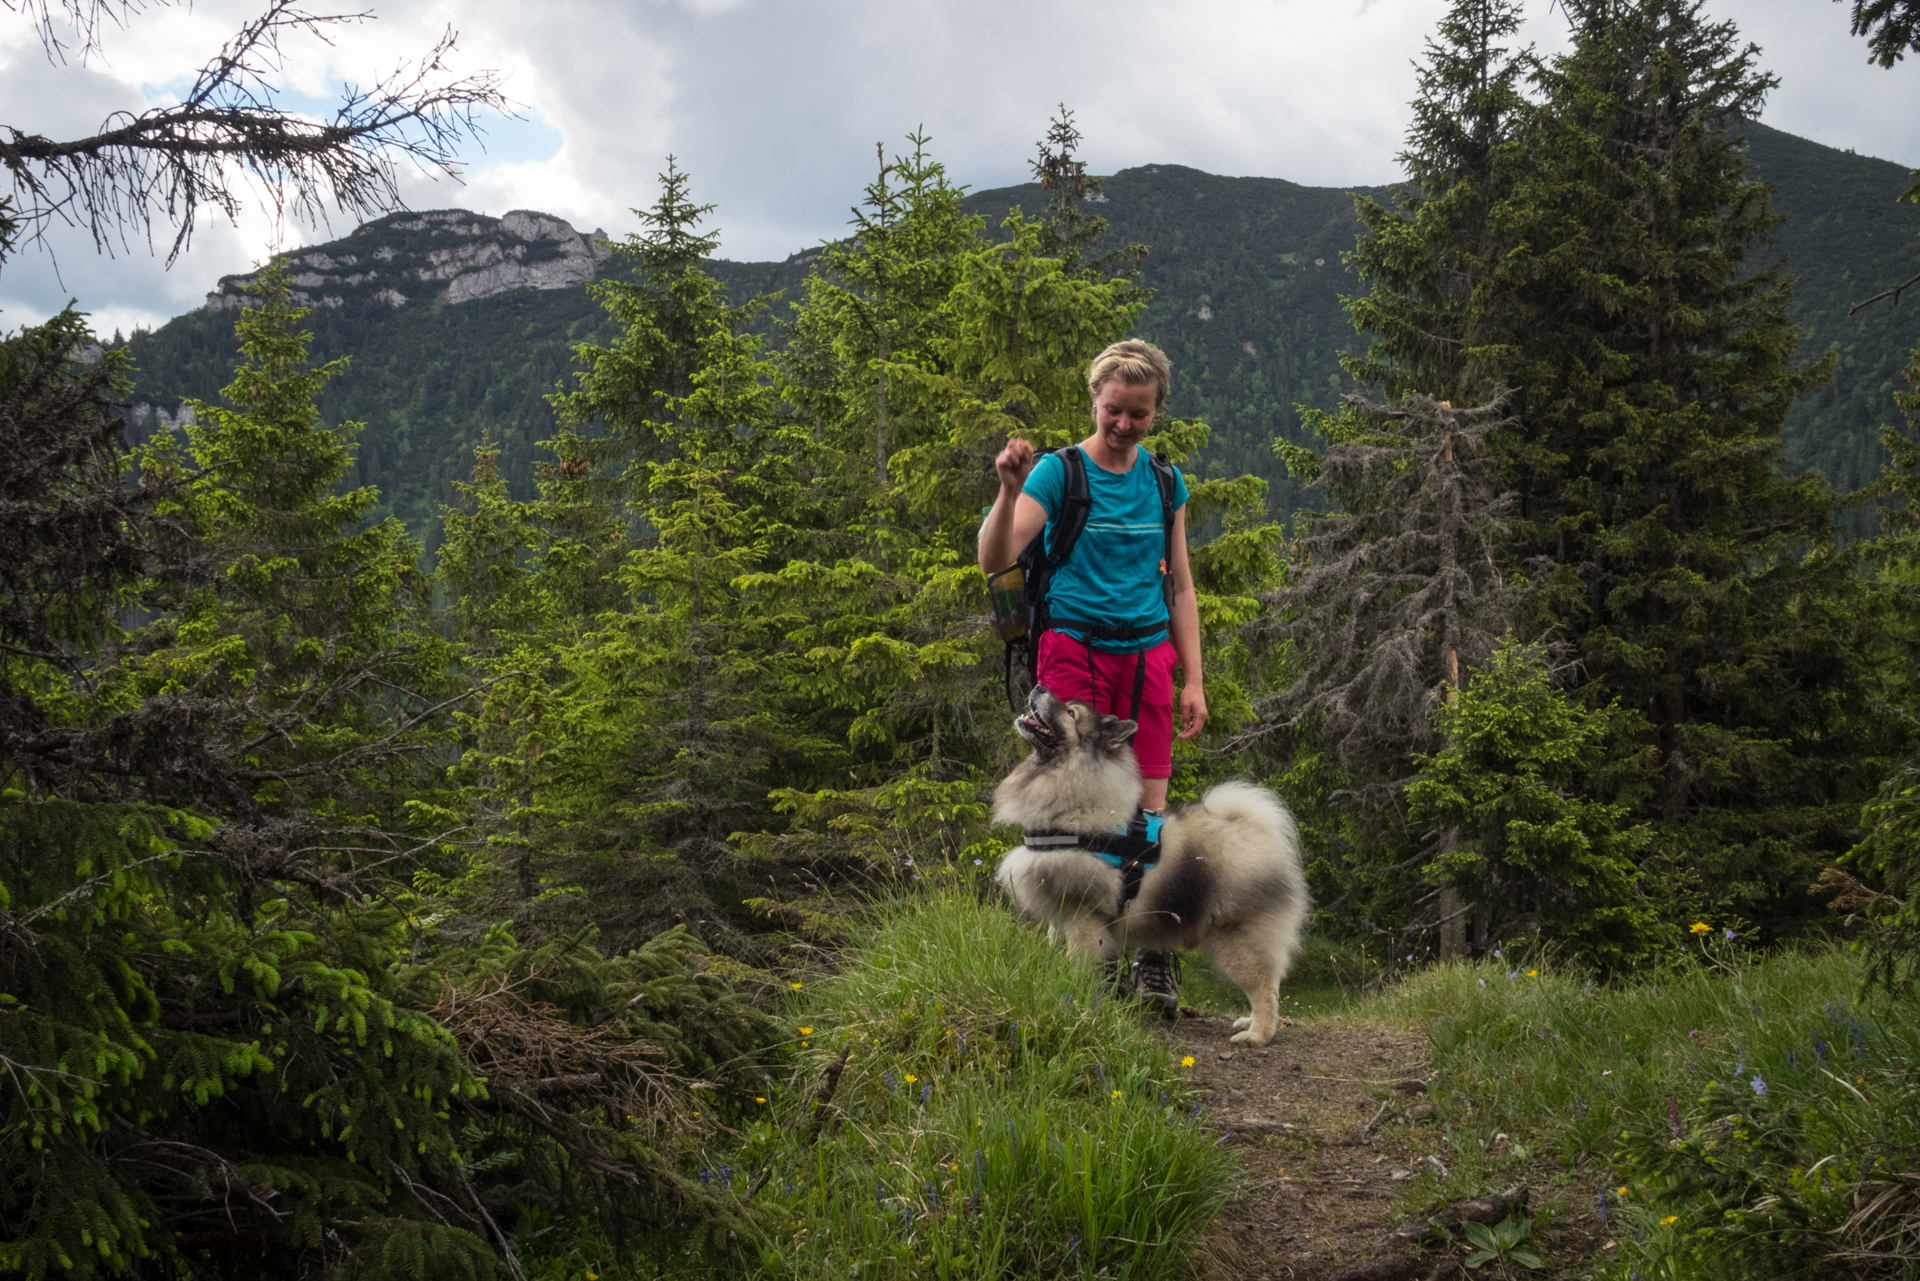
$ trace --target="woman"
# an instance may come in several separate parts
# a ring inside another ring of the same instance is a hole
[[[1187,489],[1176,471],[1170,538],[1165,527],[1163,497],[1151,464],[1138,447],[1167,403],[1171,364],[1158,348],[1136,338],[1113,344],[1095,358],[1088,372],[1094,431],[1075,447],[1085,456],[1093,507],[1069,559],[1055,570],[1048,589],[1048,614],[1063,623],[1039,637],[1038,681],[1057,697],[1085,701],[1101,712],[1138,721],[1134,747],[1141,775],[1141,808],[1148,817],[1163,815],[1172,767],[1174,728],[1173,670],[1178,665],[1185,677],[1179,700],[1180,739],[1193,738],[1207,721],[1197,604],[1188,559],[1184,514]],[[979,565],[989,575],[1005,569],[1044,527],[1050,543],[1065,492],[1066,468],[1056,454],[1035,463],[1032,443],[1015,438],[995,458],[1001,494],[983,523],[978,545]],[[1167,955],[1142,952],[1135,965],[1136,990],[1171,1013],[1178,1007]],[[1098,633],[1069,626],[1067,620],[1101,623]],[[1164,574],[1172,578],[1171,608],[1165,588]]]

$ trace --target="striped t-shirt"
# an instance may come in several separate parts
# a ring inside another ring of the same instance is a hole
[[[1048,591],[1048,609],[1051,617],[1137,627],[1163,624],[1162,631],[1128,642],[1093,638],[1092,647],[1113,653],[1152,648],[1165,640],[1166,604],[1162,594],[1160,563],[1166,548],[1159,486],[1147,455],[1136,448],[1133,465],[1124,473],[1110,473],[1087,458],[1086,467],[1092,503],[1087,524],[1068,561],[1055,572]],[[1065,496],[1065,467],[1056,454],[1047,454],[1032,468],[1023,489],[1047,510],[1046,544],[1051,551],[1055,521]],[[1175,469],[1175,508],[1183,507],[1189,495],[1183,478]],[[1059,629],[1078,640],[1086,639],[1079,632]]]

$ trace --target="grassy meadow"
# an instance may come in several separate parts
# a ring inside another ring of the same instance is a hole
[[[1445,1178],[1430,1169],[1405,1194],[1406,1204],[1435,1203],[1511,1186],[1544,1166],[1564,1169],[1558,1212],[1589,1216],[1615,1247],[1580,1274],[1612,1278],[1785,1276],[1838,1270],[1838,1276],[1920,1276],[1919,1084],[1920,1040],[1911,1005],[1861,998],[1861,966],[1852,954],[1834,948],[1754,957],[1709,934],[1680,960],[1646,972],[1630,984],[1605,988],[1541,961],[1440,966],[1415,975],[1362,1005],[1366,1015],[1423,1028],[1432,1044],[1431,1092]]]
[[[769,1225],[744,1274],[794,1278],[1163,1277],[1177,1272],[1189,1246],[1231,1190],[1234,1168],[1184,1087],[1182,1066],[1133,1006],[1104,1000],[1094,975],[994,903],[955,889],[895,906],[831,976],[797,984],[789,1003],[799,1063],[787,1088],[766,1099],[765,1115],[727,1148],[705,1153],[699,1177],[758,1192]],[[823,1072],[846,1054],[831,1104],[815,1108]]]

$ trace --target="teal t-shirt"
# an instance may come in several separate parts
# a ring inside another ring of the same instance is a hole
[[[1159,486],[1147,454],[1136,450],[1133,466],[1125,473],[1110,473],[1088,459],[1086,463],[1091,499],[1088,522],[1069,559],[1054,573],[1047,598],[1052,617],[1137,627],[1161,623],[1163,630],[1133,641],[1092,639],[1092,647],[1113,653],[1153,648],[1167,638],[1167,614],[1159,566],[1166,546]],[[1046,537],[1049,550],[1065,491],[1065,467],[1056,454],[1047,454],[1034,466],[1022,488],[1048,511]],[[1175,470],[1175,507],[1177,511],[1189,498],[1183,477]],[[1078,632],[1062,628],[1062,632],[1079,640],[1087,639]]]

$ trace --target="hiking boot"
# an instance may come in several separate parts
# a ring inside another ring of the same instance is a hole
[[[1171,952],[1143,950],[1137,953],[1133,965],[1133,985],[1135,994],[1150,1004],[1158,1006],[1165,1019],[1172,1020],[1178,1017],[1178,1000],[1173,968],[1173,958]]]

